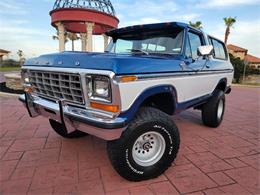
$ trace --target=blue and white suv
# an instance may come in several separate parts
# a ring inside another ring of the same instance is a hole
[[[225,107],[225,93],[229,93],[233,75],[233,69],[225,46],[223,42],[183,23],[174,22],[166,23],[132,26],[111,31],[106,34],[113,38],[106,51],[101,53],[66,52],[41,56],[27,61],[22,68],[22,73],[25,89],[25,94],[19,98],[25,104],[31,117],[42,115],[48,118],[53,129],[62,136],[68,138],[80,137],[90,134],[108,141],[107,146],[108,155],[113,166],[120,175],[131,181],[138,181],[156,177],[161,174],[170,166],[178,152],[180,141],[178,129],[170,116],[181,111],[192,107],[202,111],[202,120],[205,125],[211,127],[218,127],[223,119]]]

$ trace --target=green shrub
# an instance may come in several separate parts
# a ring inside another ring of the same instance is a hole
[[[17,61],[12,59],[8,59],[10,60],[5,60],[1,62],[0,63],[0,67],[19,67],[20,66],[20,62]]]
[[[234,68],[234,77],[235,83],[239,83],[241,82],[241,78],[243,77],[245,62],[239,58],[235,58],[232,54],[229,54],[230,58],[230,60]],[[246,68],[245,75],[246,76],[254,74],[260,74],[260,70],[259,69],[255,69],[247,66]]]

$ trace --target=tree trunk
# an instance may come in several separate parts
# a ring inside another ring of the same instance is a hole
[[[225,41],[224,41],[226,45],[227,43],[227,42],[230,32],[230,27],[228,27],[226,28],[225,37]]]

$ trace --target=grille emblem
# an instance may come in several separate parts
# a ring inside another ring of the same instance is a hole
[[[76,61],[78,62],[75,62],[75,65],[78,66],[80,65],[80,62]]]

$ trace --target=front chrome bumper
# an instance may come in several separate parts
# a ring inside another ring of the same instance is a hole
[[[76,107],[68,105],[65,101],[59,100],[56,102],[51,101],[38,97],[34,96],[29,93],[24,93],[26,94],[20,96],[19,100],[23,102],[27,109],[30,116],[33,118],[41,115],[50,119],[52,119],[62,124],[66,127],[68,134],[76,130],[79,130],[95,136],[101,138],[105,140],[114,140],[119,138],[126,127],[126,119],[117,117],[118,118],[111,118],[111,117],[99,114],[95,111]]]

